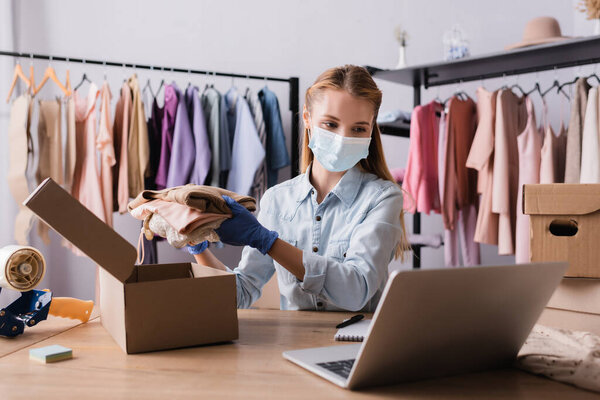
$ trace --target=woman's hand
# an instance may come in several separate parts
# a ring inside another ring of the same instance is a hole
[[[243,245],[248,245],[258,250],[263,254],[268,253],[278,236],[277,232],[268,230],[260,224],[254,216],[244,207],[228,196],[222,195],[226,202],[232,213],[232,218],[225,220],[218,229],[215,230],[223,243],[240,246]]]

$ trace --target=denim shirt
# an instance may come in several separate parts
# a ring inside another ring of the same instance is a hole
[[[244,248],[239,266],[235,270],[237,285],[237,303],[239,308],[248,308],[260,297],[262,287],[268,282],[276,269],[280,293],[280,305],[282,310],[329,310],[374,311],[380,298],[388,277],[388,266],[401,235],[402,192],[397,185],[366,172],[358,164],[346,172],[329,194],[318,205],[316,191],[309,181],[310,165],[306,173],[266,190],[261,202],[258,220],[266,228],[278,232],[280,238],[303,251],[302,263],[305,269],[305,275],[302,282],[271,258],[248,246]]]

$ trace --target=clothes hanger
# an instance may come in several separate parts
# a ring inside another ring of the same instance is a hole
[[[510,85],[510,90],[511,90],[515,91],[513,90],[517,89],[521,92],[521,96],[525,96],[525,92],[521,86],[520,86],[518,82],[519,78],[520,75],[517,75],[516,78],[515,85],[514,83],[511,87]]]
[[[560,89],[562,90],[565,86],[569,86],[575,84],[580,77],[581,75],[581,66],[579,66],[575,73],[574,78],[573,80],[566,82],[560,85]]]
[[[150,78],[148,78],[146,83],[142,90],[143,95],[148,90],[153,98],[155,98],[156,97],[153,91],[151,86],[151,82]]]
[[[35,87],[34,94],[37,94],[49,79],[53,81],[61,90],[65,96],[69,96],[71,93],[59,80],[56,75],[55,71],[51,64],[52,60],[52,57],[50,57],[48,66],[45,71],[44,76],[39,86]]]
[[[562,90],[560,86],[561,86],[559,82],[555,79],[551,86],[546,90],[542,92],[541,93],[542,98],[546,98],[545,97],[549,92],[555,88],[557,89],[557,94],[560,93],[561,93],[568,99],[570,99],[567,93],[563,90]]]
[[[88,78],[86,73],[84,71],[81,81],[75,86],[74,90],[77,91],[84,83],[85,82],[91,83],[90,79]]]
[[[13,77],[7,98],[7,103],[10,102],[10,99],[13,91],[19,79],[20,79],[26,83],[28,90],[31,86],[31,80],[26,77],[18,60],[14,70]]]
[[[192,85],[192,78],[191,69],[189,69],[187,70],[188,78],[188,83],[186,89],[186,90],[190,88]]]

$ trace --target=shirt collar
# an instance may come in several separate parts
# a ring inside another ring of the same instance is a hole
[[[363,173],[359,164],[357,163],[354,167],[348,170],[332,190],[331,193],[338,197],[346,207],[350,207],[357,195],[359,189],[361,185],[364,173]],[[302,202],[311,192],[314,188],[309,180],[312,164],[312,162],[307,168],[302,178],[298,193],[299,193],[297,201]]]

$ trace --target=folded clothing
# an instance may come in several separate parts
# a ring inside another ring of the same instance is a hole
[[[135,219],[144,220],[151,214],[158,214],[173,228],[179,233],[185,235],[191,232],[195,229],[205,224],[217,221],[220,223],[226,219],[231,218],[231,213],[223,214],[218,213],[202,212],[182,204],[158,199],[156,199],[140,205],[129,212]]]
[[[517,357],[517,367],[532,373],[544,375],[552,379],[594,391],[600,391],[600,337],[590,332],[573,331],[548,327],[540,325],[535,325]]]
[[[255,199],[249,196],[243,196],[233,192],[220,188],[211,186],[187,184],[188,185],[174,187],[156,191],[152,190],[145,190],[139,193],[137,197],[128,204],[128,210],[131,211],[142,204],[155,199],[159,199],[184,205],[195,209],[199,211],[206,212],[230,215],[230,210],[222,196],[225,195],[231,197],[247,209],[252,212],[256,210],[256,203]]]
[[[376,122],[379,124],[385,123],[389,123],[397,121],[410,122],[411,120],[411,112],[397,109],[396,110],[388,111],[379,114]]]
[[[207,223],[186,234],[182,234],[175,229],[159,214],[154,214],[149,217],[146,229],[153,233],[166,238],[169,244],[177,248],[181,248],[188,244],[195,245],[206,240],[210,242],[219,242],[219,237],[214,230],[220,226],[222,222],[221,220]]]

